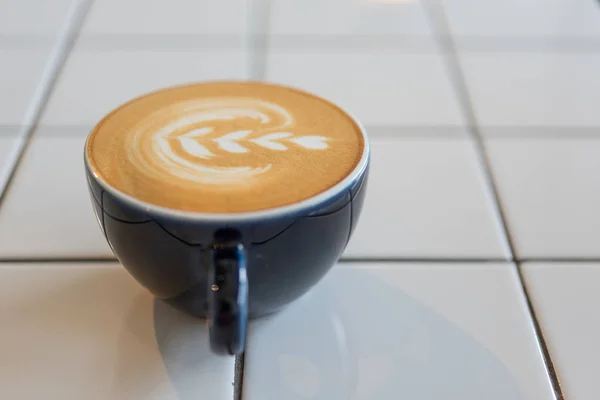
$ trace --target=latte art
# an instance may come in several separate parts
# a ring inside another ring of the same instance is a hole
[[[276,208],[300,202],[327,191],[348,176],[359,164],[365,150],[364,134],[351,117],[330,102],[296,89],[263,83],[235,82],[216,82],[174,87],[154,92],[135,99],[117,108],[98,123],[88,138],[86,156],[90,167],[101,181],[115,190],[145,203],[183,211],[209,213],[242,213]]]
[[[128,153],[129,161],[141,171],[165,179],[171,176],[200,183],[215,185],[232,185],[241,183],[272,170],[274,161],[261,165],[253,165],[233,167],[215,165],[212,161],[225,157],[233,157],[237,154],[256,152],[286,152],[292,147],[315,151],[328,149],[330,139],[324,136],[295,134],[294,119],[290,112],[277,105],[255,99],[234,98],[222,99],[213,99],[209,98],[186,102],[159,110],[142,122],[132,135]],[[244,129],[231,132],[218,133],[216,126],[223,122],[232,123],[244,119],[253,120],[259,129]],[[156,121],[168,121],[157,130]]]

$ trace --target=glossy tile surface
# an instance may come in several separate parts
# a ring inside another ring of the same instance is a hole
[[[432,33],[422,0],[403,2],[385,2],[365,0],[306,0],[285,2],[277,1],[271,2],[270,21],[270,28],[269,33],[274,36],[287,35],[377,35],[422,35],[431,36]]]
[[[0,0],[0,35],[42,35],[55,36],[68,21],[74,8],[79,1],[75,0],[54,0],[50,1],[30,0]]]
[[[372,49],[360,51],[333,51],[329,52],[293,51],[273,51],[268,55],[266,67],[266,80],[300,87],[332,100],[352,113],[360,117],[361,122],[366,125],[409,126],[462,125],[462,117],[441,58],[439,54],[403,54],[397,51]]]
[[[204,0],[130,0],[126,1],[116,0],[95,1],[86,20],[82,29],[82,34],[146,34],[159,35],[182,34],[230,34],[242,35],[245,31],[251,2],[247,0],[208,1]]]
[[[597,343],[600,332],[600,321],[597,315],[597,305],[600,301],[598,286],[600,279],[600,263],[579,264],[575,263],[525,263],[524,268],[526,281],[533,300],[538,320],[542,326],[543,331],[566,397],[571,399],[590,400],[596,399],[598,395],[597,376],[596,372],[600,349]]]
[[[586,139],[570,140],[562,138],[548,139],[491,139],[486,141],[493,171],[515,243],[518,256],[522,258],[538,257],[543,258],[563,257],[572,258],[600,256],[600,215],[597,210],[600,199],[600,182],[597,178],[600,167],[600,139]]]
[[[30,122],[31,118],[30,112],[36,101],[39,101],[39,90],[50,52],[50,48],[26,48],[22,49],[4,48],[0,47],[0,126],[5,125],[19,126]]]
[[[484,127],[535,127],[596,128],[600,127],[600,117],[596,105],[600,103],[600,53],[585,54],[520,52],[521,53],[464,53],[459,56],[477,120]]]
[[[0,397],[4,399],[178,399],[205,398],[219,400],[230,400],[233,396],[233,359],[216,357],[208,351],[207,328],[202,321],[186,316],[161,302],[156,301],[117,264],[37,264],[0,264],[0,322],[2,326],[0,369],[1,374]]]
[[[449,22],[452,33],[458,36],[459,40],[469,36],[476,36],[488,38],[502,37],[522,39],[532,38],[543,39],[579,38],[583,40],[590,38],[600,38],[600,6],[596,0],[507,0],[501,1],[455,0],[449,1],[433,0],[442,4]]]
[[[369,177],[368,189],[363,210],[344,257],[369,257],[440,258],[449,257],[502,258],[504,254],[499,235],[491,211],[491,205],[486,195],[473,148],[467,140],[455,138],[443,139],[406,139],[374,137],[372,141],[372,165]]]
[[[249,332],[249,347],[245,356],[244,400],[272,398],[283,399],[387,399],[391,398],[472,400],[487,399],[554,399],[538,349],[517,278],[510,264],[452,265],[434,264],[341,264],[333,269],[320,284],[299,301],[280,313],[252,323]]]
[[[95,218],[87,187],[83,163],[83,149],[85,136],[54,136],[44,137],[40,132],[40,136],[34,139],[27,150],[13,182],[0,209],[0,257],[19,258],[33,257],[38,258],[56,257],[61,258],[69,258],[112,257],[112,253]]]
[[[151,50],[129,51],[95,51],[79,48],[70,57],[60,76],[41,120],[43,125],[94,125],[106,114],[123,103],[147,92],[182,83],[216,79],[247,79],[246,59],[243,51],[167,51]]]

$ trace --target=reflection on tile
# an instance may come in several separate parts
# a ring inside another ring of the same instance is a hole
[[[384,1],[362,0],[358,1],[338,0],[305,0],[285,2],[271,2],[270,22],[271,26],[269,33],[276,36],[281,35],[371,35],[432,35],[430,27],[421,0],[409,1]]]
[[[600,54],[569,54],[509,53],[495,54],[491,53],[473,54],[462,53],[460,57],[468,89],[472,97],[477,121],[484,126],[501,126],[600,127],[600,115],[597,111],[597,104],[600,104]]]
[[[492,1],[470,0],[453,0],[442,2],[452,33],[459,36],[464,35],[495,37],[581,37],[592,36],[600,38],[600,8],[596,0],[512,0]]]
[[[0,0],[0,35],[56,35],[64,24],[68,23],[71,10],[79,1],[75,0],[54,0],[50,1],[38,0]]]
[[[474,151],[467,139],[397,139],[372,137],[372,163],[364,208],[344,257],[420,257],[424,258],[447,257],[493,257],[502,258],[504,254],[488,199],[484,190]]]
[[[31,118],[28,114],[29,107],[37,100],[36,92],[39,88],[42,76],[47,63],[50,49],[42,49],[34,50],[18,49],[4,50],[0,48],[0,125],[20,125],[32,122],[25,120]]]
[[[201,399],[230,400],[233,395],[233,358],[216,357],[209,352],[208,331],[203,321],[188,316],[154,299],[117,264],[54,264],[50,265],[32,264],[0,265],[0,323],[3,327],[0,345],[0,370],[2,377],[0,388],[0,399],[82,399],[86,398],[109,399]]]
[[[117,0],[95,1],[82,28],[82,34],[213,34],[241,34],[245,33],[250,1],[246,0],[211,1],[207,0],[133,0],[124,1]]]
[[[536,315],[541,325],[546,343],[558,374],[566,399],[591,400],[598,398],[597,367],[600,356],[600,347],[597,340],[600,335],[600,322],[597,317],[597,305],[600,301],[598,286],[600,279],[600,264],[542,263],[527,263],[523,265],[528,289],[536,311]]]
[[[138,96],[164,87],[192,82],[216,79],[247,79],[246,57],[244,51],[217,51],[213,52],[201,51],[141,51],[93,52],[80,49],[70,56],[42,117],[41,124],[54,125],[93,125],[106,114],[119,105]]]
[[[488,139],[486,142],[494,176],[498,185],[500,197],[508,219],[509,228],[513,236],[518,256],[522,258],[541,257],[600,257],[600,215],[597,208],[600,203],[600,182],[597,177],[600,169],[600,140],[594,139],[503,139]]]
[[[550,400],[554,398],[536,341],[516,275],[510,264],[490,264],[465,266],[447,265],[368,264],[352,265],[339,264],[306,295],[280,313],[255,321],[250,325],[244,375],[244,400],[267,399],[325,399],[329,400],[406,398],[411,399],[493,400],[520,399]]]
[[[0,210],[0,257],[112,257],[112,253],[96,220],[86,184],[83,160],[83,148],[85,136],[68,138],[58,137],[37,137],[33,139],[20,165],[14,180]]]
[[[355,114],[365,125],[462,125],[463,120],[440,56],[436,54],[404,54],[388,51],[369,50],[343,53],[290,53],[282,51],[272,51],[267,58],[266,79],[272,81],[299,87],[330,99]]]

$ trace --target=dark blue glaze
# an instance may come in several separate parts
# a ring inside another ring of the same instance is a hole
[[[88,182],[90,194],[99,223],[116,257],[136,280],[158,298],[195,316],[206,317],[209,305],[207,295],[209,269],[207,255],[216,232],[222,229],[233,229],[241,234],[240,242],[245,247],[249,293],[248,309],[250,317],[257,317],[277,311],[304,294],[326,274],[342,254],[359,219],[365,195],[368,172],[368,167],[344,191],[311,208],[296,214],[237,223],[179,219],[153,213],[125,202],[99,185],[88,170]]]

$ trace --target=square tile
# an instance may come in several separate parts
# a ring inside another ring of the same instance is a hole
[[[117,264],[0,264],[0,322],[2,330],[0,369],[1,373],[0,399],[174,399],[203,398],[219,400],[230,400],[233,396],[234,358],[215,356],[209,352],[208,330],[203,321],[188,316],[154,299]]]
[[[275,36],[284,35],[420,35],[431,36],[432,32],[423,5],[423,0],[419,0],[407,2],[360,0],[303,0],[285,2],[277,1],[271,2],[270,21],[270,34]]]
[[[523,399],[549,400],[554,398],[514,267],[509,264],[454,265],[449,264],[339,264],[306,295],[281,312],[251,323],[249,329],[243,383],[243,399],[341,399],[394,399],[400,396],[412,399],[490,400]]]
[[[82,155],[86,136],[62,137],[54,135],[50,137],[34,137],[25,154],[0,210],[0,257],[24,258],[29,257],[112,257],[112,253],[93,212],[93,204],[88,192]]]
[[[82,34],[210,34],[234,34],[241,35],[245,33],[251,2],[247,0],[210,1],[206,0],[130,0],[126,1],[116,0],[103,0],[94,2],[82,28]]]
[[[363,51],[313,52],[301,52],[271,51],[267,58],[266,73],[266,80],[299,87],[330,99],[355,114],[366,125],[462,125],[463,121],[458,104],[441,57],[435,53],[403,53],[395,51],[371,49]]]
[[[461,53],[460,59],[478,123],[484,126],[555,127],[600,127],[600,115],[597,111],[600,98],[600,54],[486,53],[471,54]]]
[[[452,33],[459,36],[502,37],[512,37],[522,39],[529,37],[553,38],[570,37],[593,37],[600,38],[600,7],[596,0],[510,0],[496,1],[462,0],[442,1],[436,0],[442,3]]]
[[[82,2],[75,0],[54,0],[50,1],[40,0],[0,0],[0,35],[47,35],[56,36],[64,25],[69,23],[77,4]]]
[[[117,51],[99,52],[78,48],[69,58],[53,92],[41,120],[42,125],[93,125],[114,108],[135,97],[164,87],[192,82],[217,79],[245,79],[249,76],[246,62],[245,51],[157,51],[152,50],[134,51]]]
[[[598,286],[600,279],[600,264],[551,263],[524,263],[523,268],[529,293],[549,351],[553,361],[565,398],[583,400],[592,400],[598,397],[597,367],[600,354],[598,339],[600,335],[600,321],[597,316],[597,305],[600,301]]]
[[[44,71],[47,66],[50,49],[0,49],[0,125],[10,125],[17,126],[31,123],[33,115],[31,113],[36,103],[40,100],[42,80]]]
[[[450,258],[455,257],[500,258],[507,256],[503,249],[489,199],[485,190],[473,148],[467,139],[402,139],[372,137],[372,162],[364,207],[344,257]]]
[[[522,258],[544,257],[600,257],[600,215],[597,208],[600,203],[600,182],[597,177],[600,169],[600,139],[513,139],[499,138],[486,140],[486,145],[491,161],[492,171],[498,187],[501,201],[508,219],[509,228],[514,239],[518,256]]]

